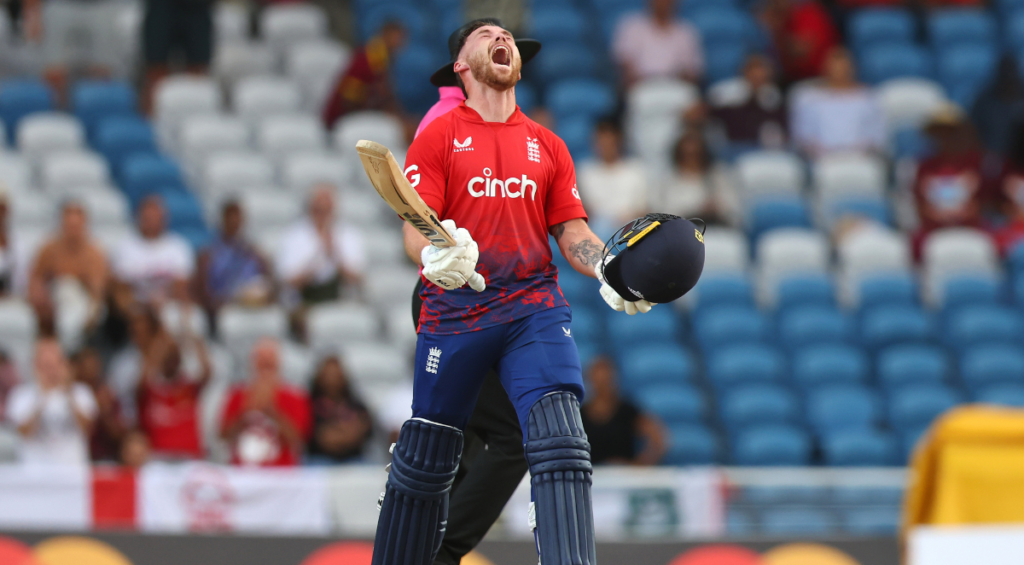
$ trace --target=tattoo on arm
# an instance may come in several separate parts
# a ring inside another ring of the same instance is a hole
[[[558,241],[564,233],[566,229],[565,224],[561,223],[553,226],[550,229],[550,231],[555,240]]]
[[[576,258],[584,265],[591,265],[596,266],[602,259],[604,250],[603,246],[590,239],[586,239],[569,245],[568,251],[570,255]]]

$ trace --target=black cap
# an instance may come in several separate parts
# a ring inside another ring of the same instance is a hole
[[[430,80],[433,85],[440,87],[458,85],[453,67],[466,40],[471,31],[484,25],[492,25],[504,28],[499,19],[495,18],[480,18],[466,23],[451,34],[448,40],[448,46],[451,60],[434,73]],[[534,57],[541,49],[541,42],[531,39],[516,39],[515,43],[520,53],[522,63],[524,64]]]
[[[620,228],[607,244],[605,252],[617,254],[604,268],[604,276],[609,285],[627,301],[646,300],[653,303],[666,303],[676,300],[695,286],[702,272],[705,259],[705,249],[703,239],[703,220],[701,228],[689,220],[667,214],[649,214]]]

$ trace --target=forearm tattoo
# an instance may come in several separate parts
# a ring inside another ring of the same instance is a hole
[[[604,252],[603,246],[590,239],[586,239],[569,245],[568,249],[570,256],[574,257],[580,261],[583,265],[596,266],[602,259]]]

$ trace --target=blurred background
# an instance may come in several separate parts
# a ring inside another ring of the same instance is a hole
[[[414,334],[408,302],[418,273],[401,248],[400,223],[370,187],[352,147],[361,138],[385,143],[402,160],[420,118],[439,97],[428,76],[448,59],[446,36],[469,18],[497,15],[517,35],[544,43],[515,90],[520,109],[564,138],[576,162],[579,190],[599,236],[650,210],[705,219],[706,269],[694,292],[635,319],[602,306],[596,284],[556,257],[589,387],[583,415],[617,434],[595,434],[595,516],[603,563],[829,565],[896,564],[899,525],[934,522],[921,498],[903,511],[911,452],[938,416],[967,403],[1024,407],[1024,83],[1024,0],[968,0],[4,0],[0,13],[0,525],[0,563],[99,564],[221,563],[223,552],[265,565],[367,564],[389,444],[410,412]],[[528,488],[520,488],[472,564],[524,563],[535,559],[526,520]]]

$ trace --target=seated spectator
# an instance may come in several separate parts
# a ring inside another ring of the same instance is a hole
[[[581,418],[592,448],[591,458],[594,463],[641,465],[656,465],[667,450],[666,433],[661,423],[653,417],[644,413],[630,402],[620,397],[617,386],[616,370],[612,361],[605,357],[599,357],[591,364],[587,373],[587,389],[586,402],[581,409]],[[642,440],[642,449],[637,450],[638,440]]]
[[[627,87],[641,81],[658,78],[678,78],[698,83],[704,73],[704,55],[699,31],[688,22],[676,16],[675,0],[649,0],[647,13],[631,15],[623,18],[616,28],[612,42],[612,53],[621,70],[622,77]]]
[[[8,195],[5,190],[0,189],[0,297],[8,296],[14,292],[18,275],[23,272],[24,266],[22,266],[23,258],[20,247],[16,242],[14,231],[11,225],[10,210]]]
[[[213,7],[215,3],[208,0],[146,0],[142,34],[145,69],[141,97],[146,113],[152,109],[152,95],[156,84],[171,73],[171,62],[180,59],[184,62],[186,72],[193,74],[206,74],[211,61],[213,50]]]
[[[378,33],[354,54],[350,64],[337,79],[329,94],[322,112],[323,123],[330,129],[340,117],[351,112],[363,110],[379,110],[398,114],[399,110],[398,100],[392,89],[389,71],[395,55],[405,43],[406,35],[403,25],[396,21],[387,21]]]
[[[791,109],[791,133],[798,148],[810,157],[815,158],[828,153],[847,151],[874,152],[883,150],[886,140],[886,132],[883,114],[875,93],[856,79],[856,71],[851,54],[845,48],[837,47],[828,53],[825,63],[823,81],[798,97]]]
[[[592,222],[598,231],[613,231],[623,224],[644,214],[648,205],[647,180],[644,165],[637,159],[623,158],[623,134],[617,123],[609,120],[599,122],[595,128],[593,145],[596,158],[583,163],[578,170],[578,188]]]
[[[190,334],[185,337],[186,345],[192,348],[199,360],[199,374],[194,376],[186,374],[182,369],[182,357],[179,345],[165,332],[154,346],[155,353],[145,361],[141,383],[138,390],[139,427],[147,436],[152,452],[161,459],[201,459],[204,454],[199,427],[199,402],[201,393],[211,377],[211,365],[206,347],[202,339]],[[186,321],[183,327],[190,327]]]
[[[308,454],[315,458],[323,458],[332,462],[342,462],[360,457],[372,431],[372,423],[368,410],[352,391],[347,375],[338,358],[332,356],[323,360],[312,382],[310,395],[313,423],[313,431],[309,444]]]
[[[1024,122],[1024,81],[1016,58],[1010,54],[1004,54],[990,83],[980,92],[971,109],[971,118],[986,149],[995,153],[1004,154],[1011,149],[1012,137],[1016,128]]]
[[[5,413],[8,395],[21,381],[21,378],[17,366],[5,350],[0,349],[0,422],[6,420]]]
[[[110,364],[109,383],[116,394],[127,422],[133,423],[137,422],[137,393],[145,367],[159,365],[162,344],[171,339],[156,312],[152,307],[141,305],[134,308],[128,317],[129,344],[115,355]]]
[[[273,298],[271,266],[242,233],[244,217],[240,204],[233,199],[223,204],[221,230],[214,242],[199,255],[197,267],[197,295],[212,320],[219,309],[225,304],[234,303],[259,306],[269,303]]]
[[[120,454],[120,461],[123,466],[136,470],[144,466],[150,459],[150,450],[149,441],[145,433],[137,429],[133,429],[127,433],[121,445]]]
[[[28,294],[42,327],[53,328],[66,349],[77,349],[101,320],[108,291],[109,271],[104,251],[89,237],[87,212],[79,202],[68,202],[62,207],[60,231],[54,238],[45,243],[37,255],[30,274]]]
[[[738,225],[741,219],[741,204],[728,170],[720,164],[716,164],[701,134],[695,131],[689,131],[676,142],[673,152],[673,168],[668,178],[662,183],[660,211],[685,217],[699,217],[709,224]]]
[[[180,236],[166,230],[164,206],[161,197],[152,195],[142,201],[137,212],[138,222],[138,233],[125,238],[114,253],[112,260],[115,283],[115,302],[122,313],[129,313],[135,303],[159,305],[169,300],[188,301],[187,282],[194,273],[195,260],[193,252],[187,241]]]
[[[773,40],[776,52],[781,62],[784,77],[789,83],[814,77],[822,73],[829,53],[840,43],[840,36],[827,11],[818,0],[768,0],[761,14],[762,22]]]
[[[280,373],[280,354],[278,342],[266,337],[254,346],[251,355],[251,376],[246,384],[236,387],[229,393],[221,418],[220,437],[230,445],[232,464],[251,466],[292,466],[297,464],[308,441],[311,429],[309,400],[305,393],[285,383]]]
[[[36,342],[34,360],[35,381],[18,385],[8,395],[6,415],[16,427],[21,439],[19,458],[24,464],[84,465],[89,462],[88,442],[98,411],[96,400],[88,386],[74,382],[70,367],[57,341],[51,338],[44,338]]]
[[[926,132],[936,146],[934,154],[919,163],[913,187],[914,198],[920,221],[919,231],[914,237],[915,250],[919,251],[924,240],[931,231],[942,228],[959,226],[982,227],[982,215],[985,207],[991,200],[992,187],[984,172],[983,155],[976,141],[973,130],[960,109],[951,103],[936,111],[926,126]]]
[[[781,149],[786,140],[786,110],[782,93],[774,80],[774,70],[771,62],[765,55],[755,54],[748,57],[743,68],[742,77],[729,81],[729,88],[718,90],[718,97],[710,96],[711,117],[720,127],[729,146],[730,153],[747,148],[762,148]]]
[[[1004,169],[998,183],[995,199],[1006,223],[995,229],[995,238],[1001,252],[1005,254],[1022,241],[1024,241],[1024,123],[1017,125],[1011,137],[1010,148],[1007,154]]]
[[[105,380],[103,361],[98,351],[94,348],[88,347],[77,352],[71,359],[71,364],[75,381],[89,387],[96,401],[98,412],[89,442],[90,453],[92,461],[118,461],[121,442],[127,430],[117,396]]]
[[[335,218],[335,188],[328,184],[321,184],[314,188],[308,203],[308,216],[300,220],[284,233],[278,252],[276,264],[278,277],[285,290],[284,302],[291,307],[306,306],[339,299],[344,287],[359,289],[365,261],[360,231],[350,225],[338,223]]]

